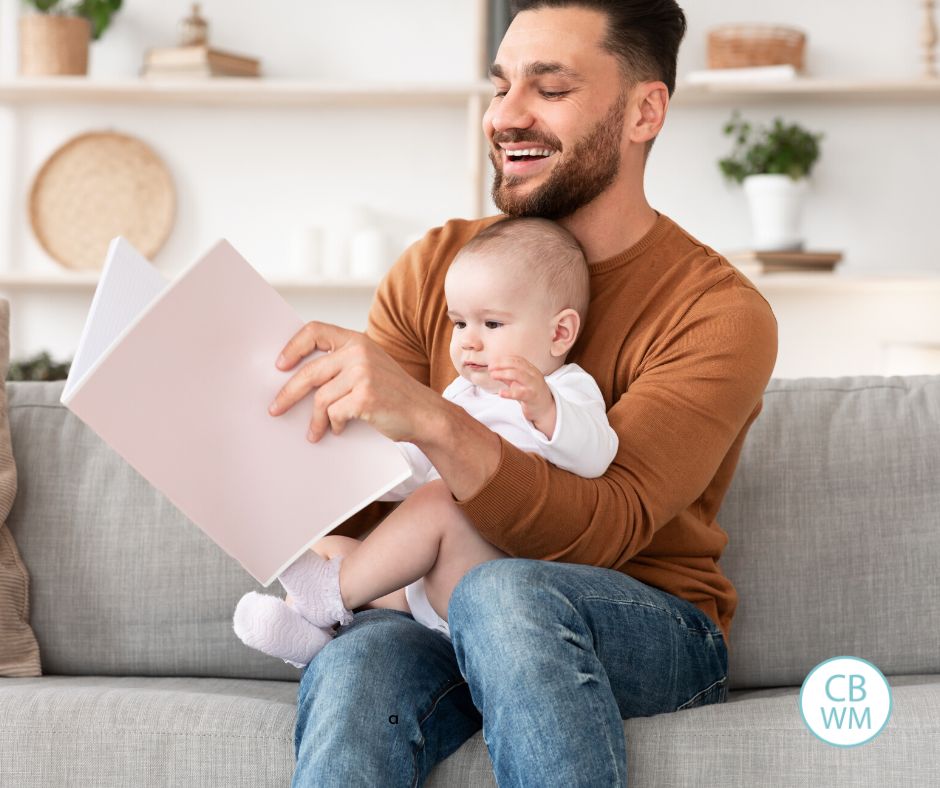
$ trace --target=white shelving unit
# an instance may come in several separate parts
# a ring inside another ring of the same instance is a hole
[[[130,79],[94,80],[83,77],[48,77],[0,81],[0,105],[15,106],[57,103],[85,103],[235,107],[383,107],[424,106],[464,108],[467,115],[467,154],[470,176],[467,190],[479,216],[483,211],[483,182],[485,175],[486,144],[479,131],[479,122],[493,89],[487,80],[442,84],[416,83],[382,83],[346,84],[314,81],[232,78],[207,81]],[[874,81],[800,79],[777,83],[678,84],[672,104],[725,106],[740,103],[770,103],[782,100],[805,102],[940,102],[940,80]],[[776,289],[827,288],[856,291],[866,288],[907,288],[920,279],[850,279],[833,275],[777,275],[753,278],[758,286]],[[93,288],[97,278],[81,274],[39,275],[0,272],[0,287],[21,290]],[[277,282],[278,289],[300,291],[324,289],[370,290],[376,283],[353,281],[345,282]]]
[[[487,145],[480,132],[480,121],[493,90],[487,80],[445,84],[376,83],[353,84],[265,79],[229,79],[209,81],[91,80],[80,76],[59,78],[0,80],[0,111],[15,114],[18,107],[57,104],[163,105],[168,106],[287,108],[346,107],[450,107],[466,114],[467,200],[479,216],[484,212],[483,182],[487,171]],[[876,81],[821,80],[804,78],[781,84],[679,84],[672,101],[675,106],[702,106],[765,105],[783,102],[826,105],[869,103],[940,104],[940,80]],[[940,298],[940,278],[926,275],[892,276],[854,276],[788,273],[749,277],[766,295],[790,331],[798,307],[811,310],[828,297],[834,305],[850,300],[872,304],[887,301],[879,296],[892,294],[902,301],[919,304],[918,311],[925,312],[924,300]],[[41,274],[15,270],[0,273],[0,292],[35,297],[53,293],[88,300],[98,280],[98,272],[70,272]],[[279,279],[271,282],[283,294],[304,295],[326,293],[357,299],[369,299],[377,282],[356,280],[330,281]],[[915,333],[921,340],[940,341],[940,327],[931,319],[923,321]],[[8,162],[16,151],[14,142],[11,150],[0,152]],[[825,321],[826,305],[813,322]],[[12,195],[1,195],[9,205],[15,204]]]

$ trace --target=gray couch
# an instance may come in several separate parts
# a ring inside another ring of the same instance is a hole
[[[624,722],[631,786],[923,786],[940,784],[940,377],[771,380],[764,411],[751,430],[719,521],[731,538],[721,565],[741,595],[731,634],[730,694],[726,703]],[[9,409],[20,486],[9,523],[31,575],[31,618],[41,649],[43,677],[0,679],[0,786],[287,786],[294,767],[293,730],[299,670],[246,648],[232,633],[231,614],[242,593],[260,587],[59,402],[62,383],[8,383]],[[804,726],[797,703],[801,683],[813,665],[840,654],[861,657],[880,667],[893,688],[893,710],[885,731],[865,745],[844,749],[825,744]],[[435,770],[428,784],[437,786],[496,785],[480,732]]]

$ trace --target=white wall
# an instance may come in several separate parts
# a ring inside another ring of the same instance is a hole
[[[327,208],[359,202],[377,209],[394,232],[395,253],[410,234],[472,211],[466,196],[466,117],[459,108],[321,110],[59,105],[0,111],[0,154],[12,127],[23,144],[12,171],[0,161],[5,186],[15,178],[15,192],[0,227],[10,225],[11,259],[0,260],[0,267],[45,271],[58,269],[37,245],[24,215],[29,185],[44,158],[72,135],[95,128],[113,128],[143,137],[168,163],[176,181],[179,211],[172,236],[154,262],[168,272],[179,270],[220,236],[226,236],[265,274],[276,275],[289,255],[291,234]],[[940,272],[934,229],[940,219],[940,105],[928,103],[868,102],[834,105],[795,102],[745,109],[746,116],[761,121],[778,114],[826,134],[805,221],[805,234],[811,247],[845,250],[845,273]],[[260,56],[268,77],[362,81],[461,81],[476,78],[476,0],[346,0],[342,3],[278,0],[268,3],[209,0],[203,4],[215,46]],[[686,1],[690,30],[680,55],[679,75],[705,66],[705,33],[710,26],[733,21],[772,21],[802,26],[809,35],[808,71],[813,77],[902,79],[919,75],[921,4],[916,0],[887,4],[874,0]],[[646,183],[651,202],[710,245],[724,251],[747,246],[749,232],[742,193],[723,182],[715,162],[731,148],[720,131],[732,108],[676,106],[651,156]],[[135,76],[145,48],[174,43],[176,21],[188,11],[189,3],[160,0],[130,0],[92,53],[90,79]],[[48,348],[60,357],[72,353],[91,296],[16,296],[24,310],[48,302],[49,310],[20,323],[13,337],[15,356]],[[363,327],[369,294],[294,300],[305,315]],[[15,75],[15,0],[0,0],[0,78]]]

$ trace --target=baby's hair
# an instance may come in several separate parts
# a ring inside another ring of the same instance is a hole
[[[583,328],[590,299],[590,283],[588,267],[584,253],[575,237],[563,227],[551,220],[532,217],[518,217],[498,221],[479,233],[461,248],[454,262],[468,254],[487,253],[500,255],[507,267],[513,267],[536,288],[547,293],[555,312],[570,307],[578,313]]]

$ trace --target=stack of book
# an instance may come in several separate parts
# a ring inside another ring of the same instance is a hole
[[[781,272],[798,272],[802,273],[819,272],[832,272],[842,259],[842,252],[813,252],[749,251],[727,253],[727,260],[747,276]]]
[[[800,78],[796,69],[791,65],[784,65],[706,69],[689,72],[686,76],[686,84],[722,84],[790,82]]]
[[[203,45],[174,47],[152,48],[146,52],[141,76],[151,78],[174,78],[227,76],[232,77],[260,77],[260,63],[258,59],[222,51]]]

